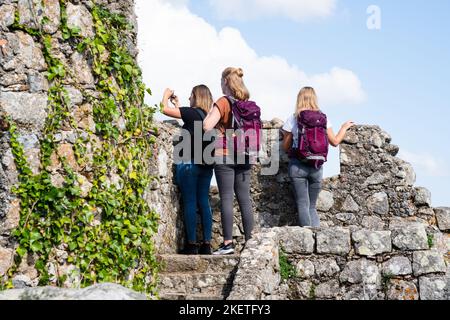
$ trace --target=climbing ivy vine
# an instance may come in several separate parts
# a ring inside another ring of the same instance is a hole
[[[38,29],[31,29],[20,25],[18,15],[13,28],[25,31],[41,42],[45,59],[48,66],[47,77],[51,84],[48,95],[48,114],[41,142],[41,171],[34,175],[27,162],[16,124],[10,120],[10,142],[19,175],[19,185],[12,191],[20,198],[21,207],[19,227],[12,232],[18,243],[15,266],[10,269],[1,286],[8,288],[12,286],[11,280],[16,272],[22,258],[29,254],[36,254],[38,258],[35,266],[39,273],[40,286],[56,280],[57,285],[63,285],[66,276],[52,280],[53,273],[49,270],[57,251],[62,249],[68,253],[67,262],[76,267],[82,287],[101,282],[116,282],[139,291],[155,295],[158,268],[152,236],[157,232],[158,214],[150,209],[145,199],[145,193],[152,179],[148,165],[154,141],[152,119],[155,109],[143,103],[146,91],[151,94],[142,81],[141,71],[127,47],[126,33],[132,28],[124,17],[97,6],[91,9],[96,35],[91,38],[81,38],[79,29],[67,27],[66,0],[60,0],[62,37],[75,49],[91,58],[96,79],[96,93],[79,88],[85,99],[92,107],[96,131],[83,135],[71,113],[69,95],[64,86],[67,77],[73,77],[62,61],[52,55],[52,38]],[[64,125],[70,127],[77,137],[74,148],[78,166],[83,169],[88,163],[91,167],[91,189],[87,195],[82,195],[81,186],[86,178],[75,172],[66,159],[57,152],[58,146],[55,137]],[[64,183],[61,188],[52,184],[52,168],[58,162],[64,174]],[[117,183],[112,182],[112,176],[121,177]],[[41,24],[49,20],[44,17]],[[87,145],[92,146],[89,153]]]

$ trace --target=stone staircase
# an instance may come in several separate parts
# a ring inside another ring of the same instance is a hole
[[[213,256],[202,256],[198,255],[194,256],[172,254],[174,255],[161,255],[157,258],[162,263],[163,269],[159,276],[159,294],[161,300],[222,300],[226,299],[231,289],[239,259],[239,255]]]

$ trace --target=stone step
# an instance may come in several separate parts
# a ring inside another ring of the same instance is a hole
[[[160,294],[160,300],[225,300],[225,297],[222,295],[201,294],[185,294],[168,293],[164,294]]]
[[[188,272],[195,273],[227,273],[232,272],[239,262],[239,255],[226,255],[222,256],[206,255],[178,255],[161,255],[157,258],[163,267],[161,274],[180,273],[184,273]]]
[[[226,295],[230,289],[234,276],[233,272],[223,273],[191,273],[166,273],[160,274],[158,287],[161,295],[168,294],[182,294],[186,295],[197,294],[207,294],[217,296]]]

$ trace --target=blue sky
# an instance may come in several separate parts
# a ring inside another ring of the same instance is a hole
[[[220,1],[196,0],[138,0],[138,7],[142,6],[140,17],[140,32],[147,30],[140,40],[142,66],[149,86],[156,89],[154,103],[159,98],[161,89],[166,86],[179,86],[183,94],[198,82],[204,82],[215,90],[214,96],[220,95],[216,78],[220,81],[221,61],[239,64],[249,71],[274,66],[282,72],[292,74],[292,78],[286,77],[286,86],[290,86],[289,79],[300,79],[298,85],[311,81],[323,89],[322,107],[330,117],[336,130],[344,121],[351,119],[360,124],[377,124],[393,136],[393,143],[400,146],[402,158],[412,163],[417,175],[416,185],[428,188],[432,193],[433,206],[450,206],[450,193],[447,185],[450,181],[450,148],[446,145],[450,135],[450,10],[450,1],[442,0],[429,1],[411,0],[381,1],[319,0],[331,12],[298,17],[273,9],[266,11],[257,7],[259,0],[251,0],[254,13],[250,16],[220,15],[216,9]],[[289,100],[275,96],[263,96],[264,86],[249,75],[248,85],[260,99],[278,99],[285,105],[295,99],[296,87],[279,94],[290,95]],[[365,24],[369,16],[366,11],[371,4],[381,8],[381,30],[369,30]],[[151,25],[141,21],[155,18],[144,13],[158,11],[170,22]],[[327,175],[337,174],[337,150],[326,171]],[[329,87],[342,80],[347,84],[348,92],[338,93]],[[259,75],[268,81],[279,76],[275,71]],[[200,37],[211,44],[202,51],[195,50],[203,45],[195,39]],[[152,65],[149,60],[158,60],[159,55],[173,61],[166,64],[159,62]],[[180,37],[191,42],[179,42],[174,32],[186,34]],[[183,59],[198,67],[190,69],[183,65]],[[211,73],[209,62],[218,68],[212,76],[204,72]],[[191,62],[188,57],[191,50],[196,53]],[[222,57],[215,48],[228,52]],[[274,106],[268,116],[277,115]],[[287,111],[282,111],[279,117],[285,119]],[[157,83],[152,75],[158,77],[163,84]],[[300,13],[309,8],[298,8]],[[159,44],[152,47],[151,42]],[[233,56],[233,47],[237,53]]]

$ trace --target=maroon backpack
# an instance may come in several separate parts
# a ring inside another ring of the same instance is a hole
[[[235,98],[227,96],[227,99],[230,104],[232,113],[232,126],[236,133],[233,140],[235,154],[244,154],[250,156],[256,156],[260,150],[261,146],[262,123],[261,118],[261,109],[254,101],[244,101],[236,100]]]
[[[308,164],[318,169],[327,161],[329,143],[327,133],[327,116],[323,113],[319,111],[305,110],[300,113],[297,119],[298,133],[298,147],[292,150],[293,156],[302,160]]]

